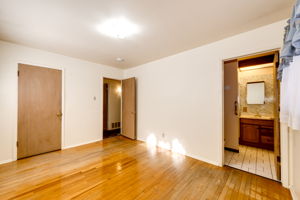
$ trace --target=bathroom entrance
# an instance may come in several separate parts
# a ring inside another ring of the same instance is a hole
[[[224,164],[228,166],[259,175],[268,178],[279,181],[280,179],[280,140],[279,117],[279,83],[276,76],[279,58],[278,51],[267,52],[224,61]]]

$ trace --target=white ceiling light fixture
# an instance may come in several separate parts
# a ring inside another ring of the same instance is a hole
[[[118,57],[116,59],[117,62],[124,62],[126,60],[124,58]]]
[[[104,22],[99,26],[99,30],[102,34],[115,38],[123,39],[130,36],[138,33],[139,31],[139,30],[138,26],[130,22],[130,21],[123,17],[118,17],[120,18],[115,18],[107,20]]]

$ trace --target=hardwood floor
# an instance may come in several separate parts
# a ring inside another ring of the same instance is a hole
[[[45,199],[49,200],[60,199],[96,199],[121,200],[134,199],[138,200],[145,199],[161,200],[176,199],[243,199],[291,199],[289,191],[282,187],[280,183],[245,172],[227,167],[217,167],[182,155],[174,154],[169,151],[158,148],[149,148],[145,143],[127,139],[118,136],[102,141],[82,146],[32,157],[6,164],[0,165],[0,199]]]

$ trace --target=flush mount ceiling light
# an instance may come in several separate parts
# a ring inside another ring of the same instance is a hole
[[[100,25],[99,27],[99,31],[103,34],[111,37],[116,38],[122,39],[130,36],[135,34],[139,32],[138,26],[130,22],[130,21],[123,17],[119,17],[121,18],[116,18],[107,20]]]
[[[125,59],[120,57],[116,58],[117,63],[118,62],[122,62],[126,60]]]

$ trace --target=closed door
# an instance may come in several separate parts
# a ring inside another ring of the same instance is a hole
[[[18,85],[18,146],[17,144],[18,159],[43,153],[61,149],[61,120],[62,116],[61,109],[62,99],[61,101],[62,87],[62,74],[61,70],[52,69],[22,64],[19,64],[18,68],[19,72]]]
[[[130,79],[122,80],[122,131],[122,135],[131,139],[136,139],[136,89],[135,78],[128,78]]]
[[[238,104],[238,73],[237,75],[238,65],[237,60],[231,60],[233,61],[228,61],[224,63],[224,129],[225,147],[237,150],[239,149],[239,127]]]

